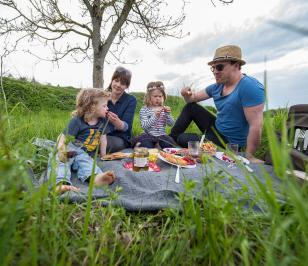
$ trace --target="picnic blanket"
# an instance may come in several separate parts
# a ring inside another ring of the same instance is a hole
[[[178,193],[185,192],[184,184],[184,180],[193,180],[196,184],[194,193],[198,198],[198,191],[201,189],[206,178],[211,178],[209,173],[218,173],[223,176],[221,183],[228,185],[232,178],[233,189],[240,189],[244,186],[250,187],[249,183],[248,172],[242,167],[228,168],[226,163],[213,157],[207,164],[199,164],[193,169],[180,168],[180,183],[176,183],[175,179],[177,167],[160,160],[156,161],[161,170],[160,172],[143,171],[141,172],[134,172],[123,167],[124,160],[104,161],[97,161],[103,171],[114,170],[117,177],[114,183],[106,188],[93,188],[93,200],[99,200],[102,205],[106,205],[111,204],[115,206],[121,206],[130,211],[153,211],[165,208],[172,207],[176,208],[179,207]],[[67,192],[61,195],[61,199],[71,202],[84,203],[87,199],[89,187],[87,183],[83,183],[73,176],[72,181],[74,186],[80,188],[80,192]],[[250,176],[254,175],[254,178],[262,183],[266,182],[264,175],[264,170],[272,177],[271,180],[275,191],[279,191],[279,186],[280,180],[273,173],[273,167],[266,165],[257,165],[249,164],[254,171]],[[110,200],[110,192],[115,191],[117,187],[122,189],[117,194],[117,199]],[[224,189],[220,189],[222,193],[227,193]],[[123,152],[131,152],[131,150],[126,150]],[[252,189],[250,194],[254,195]]]

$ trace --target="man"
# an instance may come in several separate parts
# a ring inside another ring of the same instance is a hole
[[[226,143],[235,143],[242,149],[246,148],[246,156],[252,163],[261,163],[262,161],[254,157],[254,153],[259,145],[261,137],[263,120],[264,96],[264,86],[252,77],[246,75],[241,72],[241,66],[246,63],[242,58],[241,48],[235,45],[229,45],[217,48],[213,60],[208,63],[209,64],[217,82],[200,91],[194,92],[188,87],[182,88],[181,93],[187,103],[183,109],[174,126],[171,131],[170,135],[182,146],[186,146],[188,141],[193,139],[192,135],[183,133],[193,120],[200,130],[205,133],[207,139],[212,141],[218,145],[224,147]],[[204,108],[196,103],[213,97],[217,110],[217,118]]]

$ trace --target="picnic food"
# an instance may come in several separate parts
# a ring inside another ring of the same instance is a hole
[[[160,155],[169,162],[180,166],[194,165],[195,163],[195,161],[191,158],[187,156],[182,157],[172,154],[162,151],[160,151]]]
[[[203,151],[211,155],[215,155],[217,148],[215,144],[213,142],[209,141],[204,143],[201,146],[202,151]]]
[[[114,160],[127,158],[131,156],[131,153],[115,152],[116,153],[107,154],[102,157],[101,160]]]
[[[186,148],[167,148],[163,150],[168,153],[177,155],[184,156],[188,155],[188,149]]]
[[[158,149],[152,148],[154,149],[150,149],[148,150],[149,152],[149,162],[151,162],[155,163],[157,160],[158,153]]]
[[[148,171],[149,166],[148,165],[149,157],[149,153],[147,148],[141,147],[137,147],[134,149],[133,158],[133,171],[138,172],[142,170],[147,171]]]

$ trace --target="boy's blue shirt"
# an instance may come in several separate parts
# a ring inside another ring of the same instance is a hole
[[[222,135],[224,135],[229,143],[236,143],[240,146],[246,146],[247,138],[249,129],[249,125],[244,114],[244,108],[258,105],[264,103],[265,98],[263,85],[259,81],[252,77],[245,75],[239,82],[231,94],[224,96],[221,95],[224,85],[215,83],[209,86],[205,89],[208,95],[213,98],[217,111],[216,127]]]
[[[66,135],[72,136],[76,139],[72,143],[78,146],[82,146],[84,150],[89,153],[93,152],[100,143],[100,139],[101,135],[106,134],[110,131],[109,127],[107,126],[107,122],[105,118],[100,118],[96,125],[90,125],[84,121],[83,117],[74,116],[69,122],[67,128],[62,132]]]

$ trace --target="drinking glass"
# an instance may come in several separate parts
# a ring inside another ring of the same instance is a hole
[[[189,141],[188,144],[188,152],[190,156],[194,157],[198,157],[199,155],[199,141]]]
[[[232,154],[233,152],[234,156],[237,156],[239,147],[238,148],[238,144],[234,143],[227,143],[227,148],[226,146],[227,150],[229,150]],[[230,162],[228,166],[228,167],[232,169],[236,168],[236,162]]]
[[[228,143],[227,145],[227,149],[235,155],[239,154],[238,153],[238,148],[239,150],[238,144],[234,143]]]

